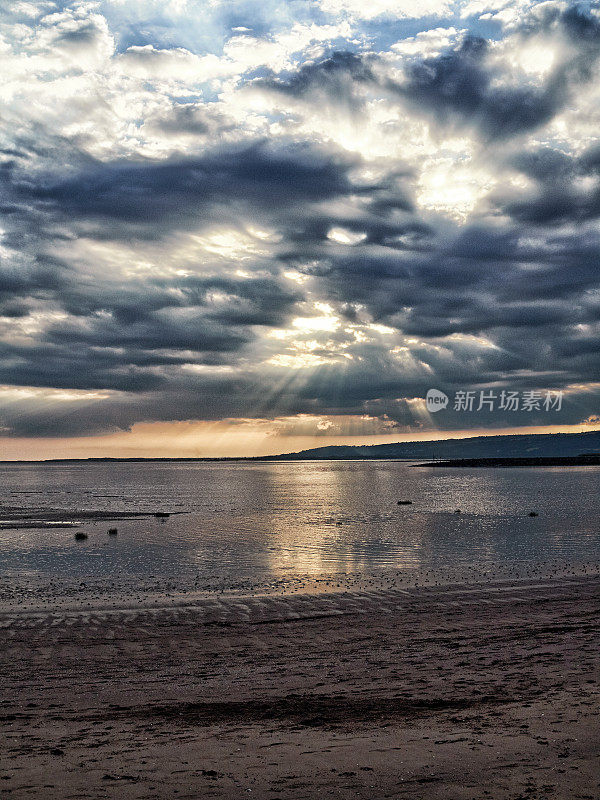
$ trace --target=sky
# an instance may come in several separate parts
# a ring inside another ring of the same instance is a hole
[[[600,429],[600,145],[600,4],[487,0],[360,0],[100,0],[96,2],[16,2],[2,4],[0,23],[0,459],[97,455],[218,456],[285,452],[323,444],[394,441],[512,431]],[[430,388],[448,396],[447,407],[432,411],[425,400]]]

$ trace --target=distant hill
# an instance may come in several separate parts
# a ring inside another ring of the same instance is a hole
[[[600,430],[577,434],[538,434],[483,436],[461,439],[354,446],[326,446],[293,453],[253,457],[159,457],[155,458],[133,457],[124,458],[104,457],[49,459],[42,463],[102,463],[125,462],[200,462],[330,460],[395,459],[424,461],[455,459],[561,457],[573,457],[587,455],[595,456],[600,455]],[[4,462],[0,463],[37,463],[41,462],[17,461]]]
[[[483,436],[464,439],[452,439],[422,442],[411,442],[358,446],[327,446],[286,454],[256,458],[251,460],[271,461],[286,460],[404,459],[415,460],[482,458],[570,457],[579,456],[583,454],[595,455],[600,454],[600,430],[576,434],[559,433],[555,434],[534,434]]]

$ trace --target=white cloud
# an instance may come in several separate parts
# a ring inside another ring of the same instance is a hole
[[[240,73],[263,66],[278,72],[292,67],[291,56],[304,51],[311,45],[348,37],[351,35],[351,27],[346,21],[335,25],[323,25],[296,23],[287,31],[267,37],[259,37],[243,35],[230,38],[224,48],[223,55],[236,66],[236,70]],[[319,55],[318,50],[313,55]]]
[[[418,18],[431,16],[440,17],[451,13],[454,5],[450,0],[423,0],[419,3],[412,0],[372,0],[368,3],[361,0],[321,0],[320,4],[321,8],[325,13],[334,14],[346,13],[358,19],[370,20],[382,16],[391,16],[399,18]]]
[[[238,67],[231,59],[218,57],[212,54],[199,56],[183,48],[158,49],[151,45],[132,46],[116,59],[118,65],[122,67],[125,73],[144,79],[162,81],[173,81],[196,84],[207,82],[219,77],[229,76],[237,73]]]
[[[452,27],[447,28],[437,28],[421,32],[412,37],[408,37],[392,45],[391,49],[393,52],[403,56],[417,56],[423,58],[430,58],[438,55],[444,50],[456,42],[464,33],[464,31],[459,31]]]
[[[461,5],[460,15],[463,19],[474,16],[480,17],[484,19],[493,19],[506,25],[514,23],[522,16],[524,12],[536,5],[535,0],[469,0]]]

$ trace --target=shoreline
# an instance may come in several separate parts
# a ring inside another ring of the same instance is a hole
[[[296,598],[344,598],[350,595],[375,592],[384,597],[385,593],[418,594],[423,591],[453,592],[492,591],[504,585],[544,585],[561,580],[568,582],[595,577],[600,582],[600,566],[589,562],[560,564],[556,561],[537,563],[524,561],[515,563],[503,571],[485,562],[471,565],[471,569],[441,570],[424,573],[420,570],[384,568],[367,572],[338,572],[283,578],[263,583],[255,583],[249,580],[238,585],[205,587],[198,587],[189,580],[171,584],[166,577],[164,583],[146,583],[140,578],[128,583],[121,578],[117,581],[92,576],[44,583],[35,580],[26,585],[23,576],[5,576],[0,593],[0,615],[40,615],[64,612],[89,614],[93,612],[131,610],[136,612],[153,611],[159,608],[197,607],[217,601],[223,603],[252,602],[270,598],[287,602]]]
[[[467,458],[445,459],[411,465],[417,467],[442,467],[453,468],[458,467],[481,468],[500,468],[541,467],[565,467],[600,466],[600,455],[581,455],[583,456],[543,457],[511,457]]]
[[[170,800],[174,797],[254,798],[296,800],[319,797],[469,799],[515,800],[522,796],[580,800],[597,794],[598,694],[596,679],[600,662],[597,645],[600,596],[597,575],[465,586],[359,591],[338,594],[214,598],[183,607],[146,608],[15,614],[0,612],[1,674],[6,696],[1,719],[5,749],[0,757],[2,788],[8,797]]]

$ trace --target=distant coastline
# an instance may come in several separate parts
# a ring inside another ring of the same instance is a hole
[[[600,455],[582,455],[573,457],[544,457],[522,458],[488,458],[454,459],[430,462],[413,465],[419,467],[492,467],[496,468],[509,467],[535,467],[568,466],[600,466]]]
[[[375,460],[396,460],[433,462],[437,466],[443,461],[470,461],[510,459],[572,459],[600,457],[600,430],[581,433],[529,434],[494,435],[369,445],[329,445],[296,452],[262,456],[210,457],[100,457],[33,460],[0,460],[4,464],[34,463],[59,464],[121,463],[148,462],[152,463],[197,462],[263,462],[288,461]],[[482,466],[482,464],[469,464],[473,466]],[[515,464],[502,464],[506,466],[515,466]],[[564,465],[568,462],[558,462]]]

